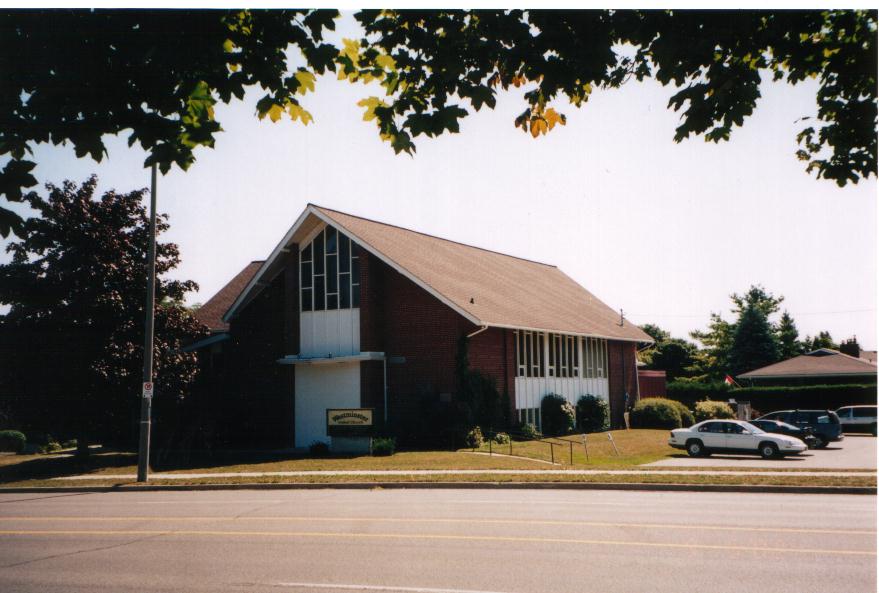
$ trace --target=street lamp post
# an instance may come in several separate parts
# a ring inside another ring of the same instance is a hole
[[[156,245],[156,164],[154,162],[151,171],[150,210],[148,262],[148,279],[145,312],[145,332],[143,378],[143,385],[141,401],[141,412],[139,442],[138,469],[137,482],[144,482],[148,481],[151,420],[151,406],[154,389],[153,382],[154,307],[156,278],[155,273]]]

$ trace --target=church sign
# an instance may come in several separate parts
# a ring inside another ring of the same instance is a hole
[[[373,421],[373,414],[374,410],[371,408],[360,408],[356,409],[327,409],[327,436],[346,437],[367,436],[371,435],[374,426]]]

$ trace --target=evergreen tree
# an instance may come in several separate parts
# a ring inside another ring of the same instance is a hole
[[[823,348],[838,350],[839,346],[833,340],[831,334],[827,331],[822,331],[814,337],[807,336],[805,341],[806,351],[812,351]]]
[[[729,372],[734,375],[756,369],[779,361],[779,348],[775,335],[766,315],[759,306],[751,305],[744,309],[735,327],[733,334],[732,344],[729,353]]]
[[[803,343],[799,341],[799,334],[793,319],[787,311],[784,311],[778,325],[776,333],[779,345],[779,354],[782,360],[786,360],[802,354],[804,351]]]

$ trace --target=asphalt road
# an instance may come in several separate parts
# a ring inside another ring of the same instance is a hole
[[[876,496],[524,490],[324,490],[0,495],[0,592],[230,591],[283,593],[368,591],[393,593],[680,592],[826,591],[876,592]]]
[[[877,438],[871,435],[859,434],[845,434],[842,441],[829,443],[827,448],[808,450],[798,455],[766,460],[754,455],[734,455],[714,454],[710,457],[690,458],[683,450],[677,456],[648,464],[652,466],[665,467],[721,467],[738,468],[759,467],[763,468],[812,469],[820,468],[837,469],[877,469]]]

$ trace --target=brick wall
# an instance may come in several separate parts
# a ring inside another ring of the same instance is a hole
[[[421,419],[419,415],[428,401],[438,401],[441,394],[451,394],[455,391],[456,381],[454,370],[458,339],[468,322],[438,300],[374,256],[361,250],[361,338],[362,350],[384,352],[389,359],[387,365],[388,395],[388,416],[390,427],[399,434],[416,429]],[[380,383],[369,374],[361,392],[362,401],[376,402],[384,401]]]
[[[384,351],[387,357],[389,423],[399,431],[416,426],[426,403],[454,398],[457,387],[456,362],[459,337],[474,332],[479,328],[439,300],[374,256],[361,249],[361,297],[360,326],[362,351]],[[470,366],[494,378],[500,393],[507,392],[512,403],[514,384],[514,345],[512,331],[491,327],[472,338],[468,350]],[[384,396],[382,370],[379,363],[361,363],[361,405],[382,409]]]
[[[468,351],[470,367],[494,378],[498,391],[502,396],[507,393],[509,404],[509,419],[515,419],[515,337],[512,330],[500,328],[489,328],[471,338]],[[475,327],[466,333],[470,333],[476,329]]]
[[[611,428],[619,428],[624,426],[625,393],[628,392],[629,398],[628,403],[631,407],[639,398],[636,365],[635,365],[636,343],[630,342],[612,341],[608,340],[609,385],[611,414]]]
[[[298,284],[295,273],[299,251],[294,249],[289,255],[284,270],[230,321],[231,340],[226,345],[226,381],[224,397],[217,399],[217,403],[225,407],[221,416],[222,424],[219,428],[224,445],[234,448],[277,448],[293,446],[293,393],[294,371],[292,366],[279,365],[276,360],[288,354],[296,354],[289,349],[293,347],[298,351]]]

